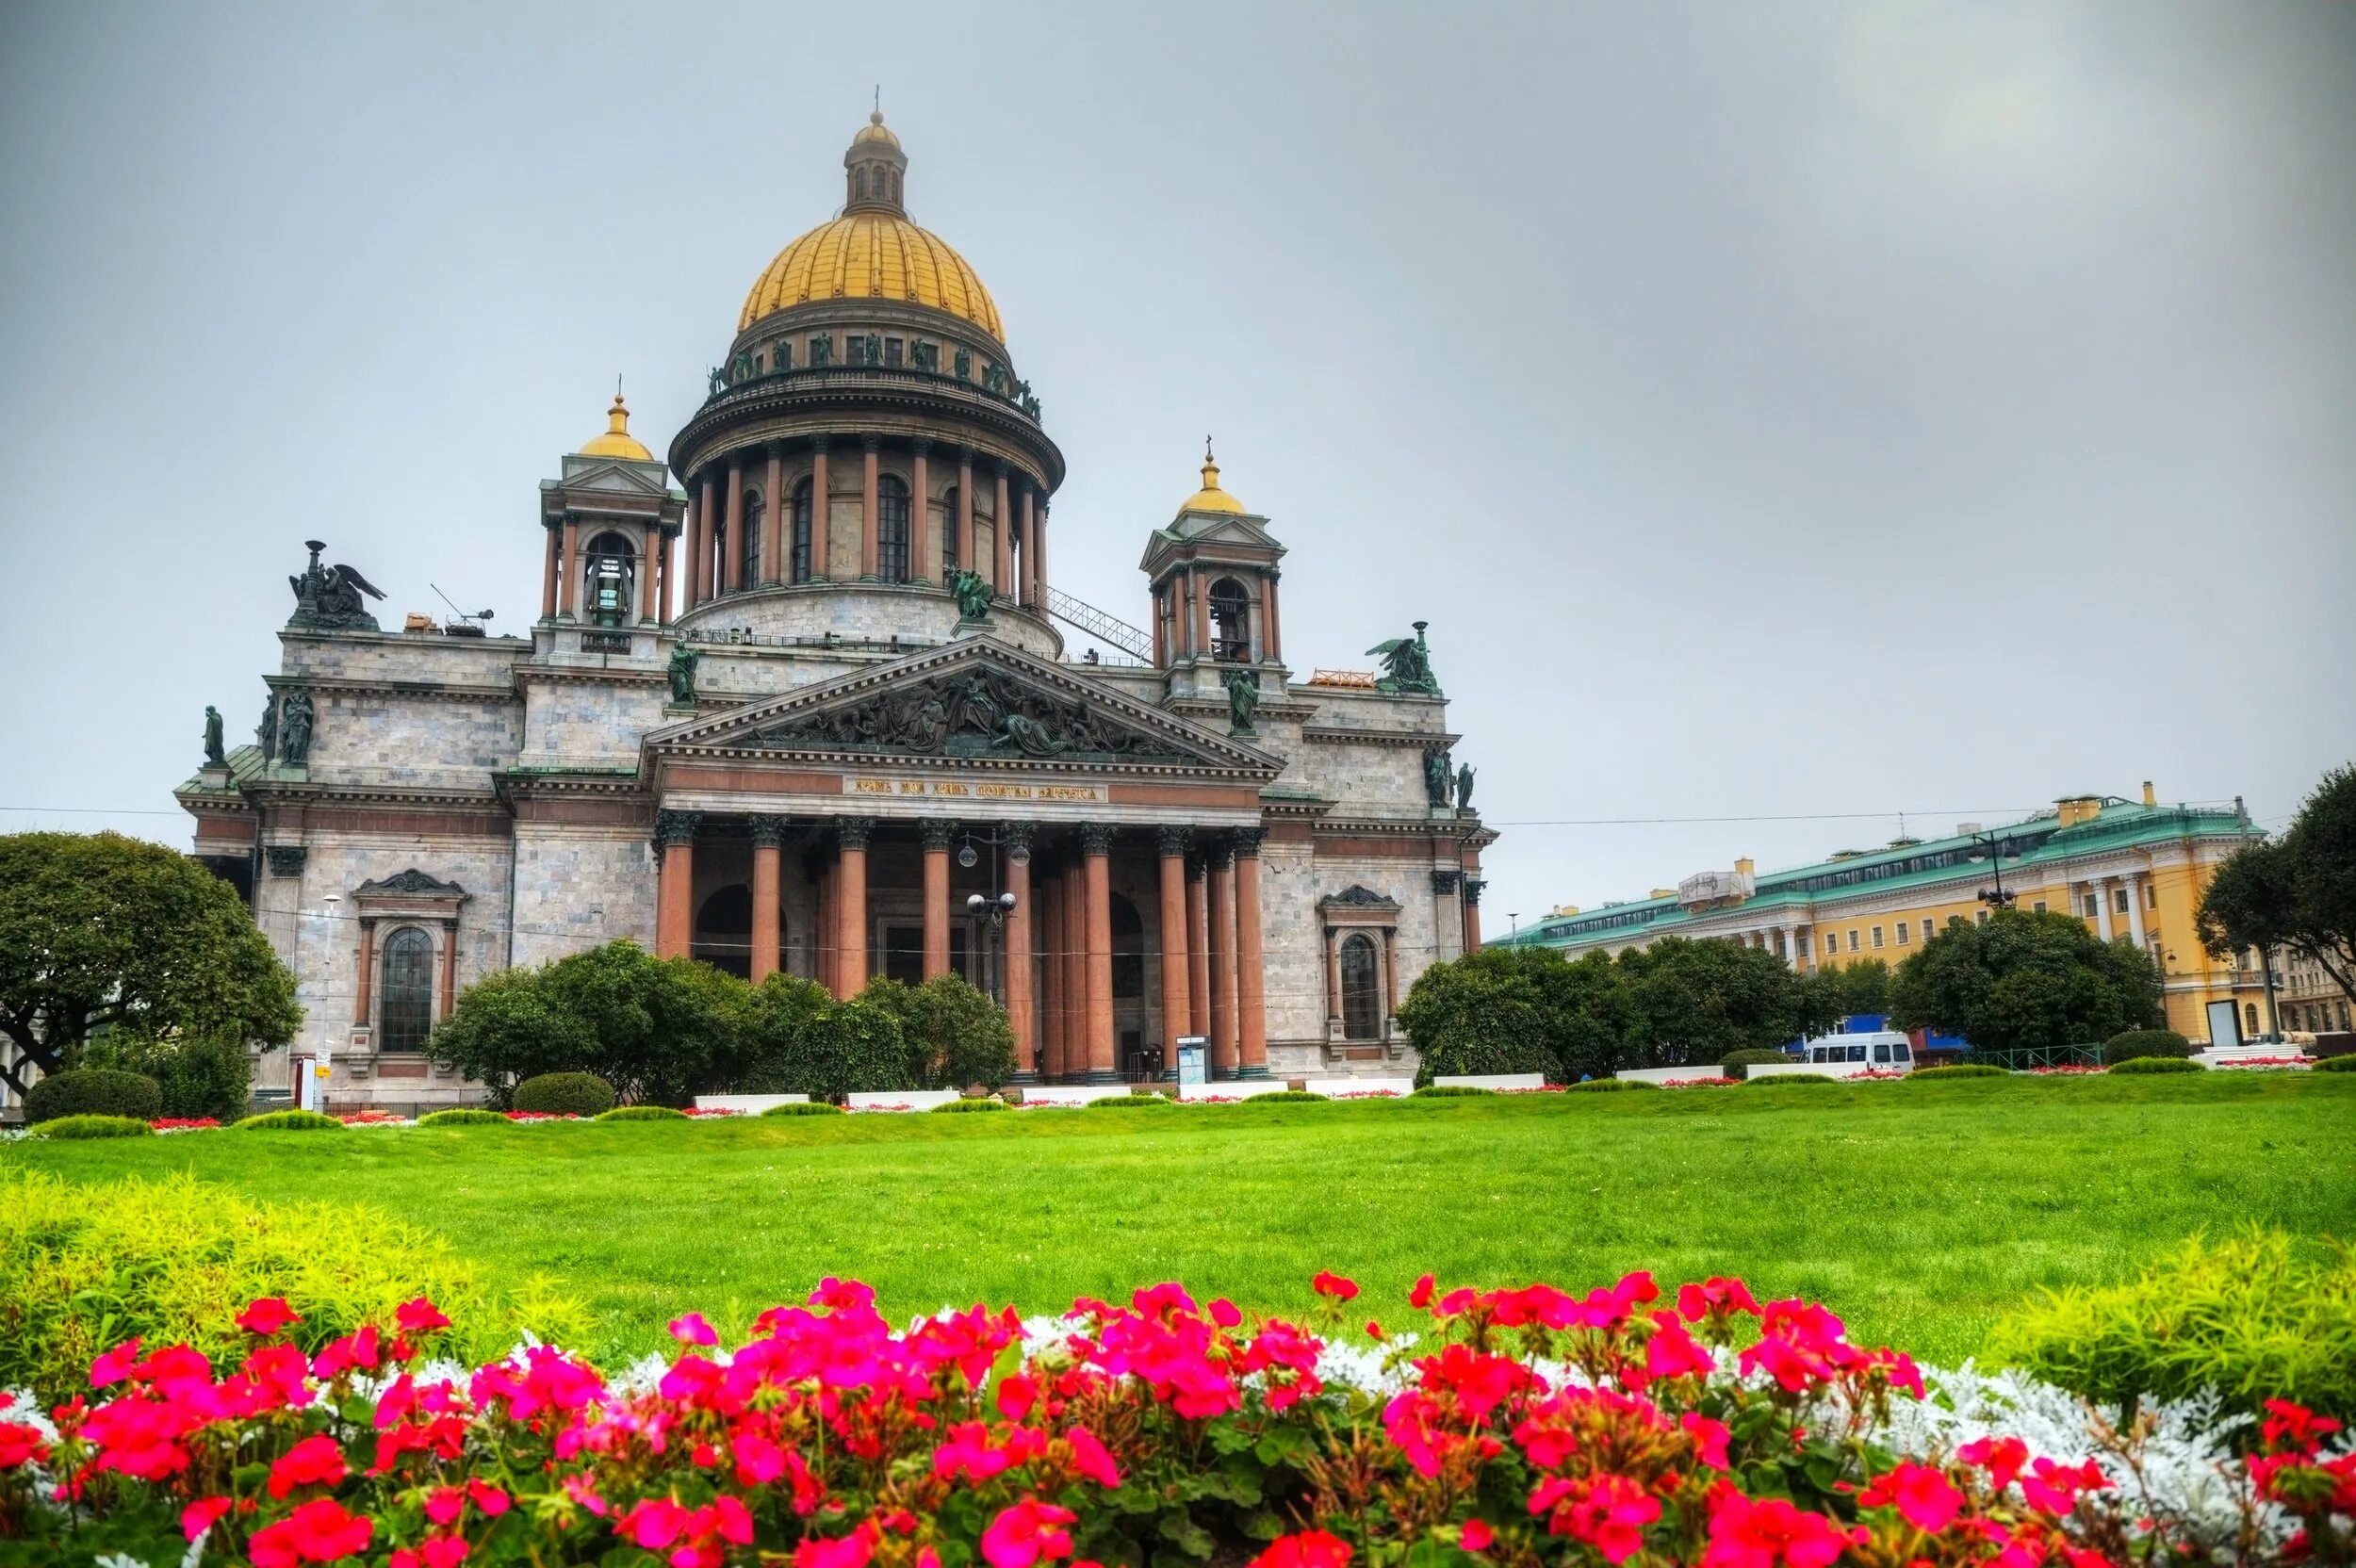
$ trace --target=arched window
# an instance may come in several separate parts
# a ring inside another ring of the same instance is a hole
[[[2246,1036],[2255,1037],[2259,1032],[2259,1022],[2258,1010],[2254,1003],[2245,1004]]]
[[[1212,587],[1209,594],[1209,606],[1213,628],[1213,658],[1223,662],[1249,662],[1252,658],[1249,620],[1249,596],[1241,584],[1233,578],[1221,578]]]
[[[867,199],[868,190],[867,172],[863,167],[853,171],[853,192],[855,200],[863,201]]]
[[[588,609],[588,619],[597,626],[619,626],[630,617],[633,591],[635,552],[625,535],[603,531],[591,541],[585,553],[583,601]]]
[[[748,588],[761,581],[761,545],[764,506],[763,498],[758,490],[748,489],[744,494],[743,505],[743,538],[741,546],[741,583]]]
[[[881,476],[878,487],[878,569],[881,580],[888,582],[906,582],[909,578],[910,498],[908,485],[895,475]]]
[[[1378,956],[1373,939],[1362,933],[1350,935],[1340,945],[1340,959],[1344,1037],[1354,1041],[1380,1038],[1382,1008],[1378,972]]]
[[[399,929],[388,938],[383,947],[378,1029],[378,1050],[389,1053],[414,1053],[422,1049],[433,1023],[434,951],[433,940],[426,932],[414,926]]]
[[[957,523],[960,503],[960,488],[951,484],[944,493],[941,530],[941,559],[944,577],[959,568],[957,531]]]
[[[792,504],[790,580],[797,583],[810,580],[811,573],[813,484],[810,478],[805,477],[796,484]]]

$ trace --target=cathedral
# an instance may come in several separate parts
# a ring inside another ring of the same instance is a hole
[[[1285,660],[1279,594],[1285,547],[1203,456],[1200,488],[1142,532],[1140,626],[1055,587],[1054,498],[1066,470],[983,281],[952,246],[908,217],[905,150],[876,113],[850,142],[842,211],[788,244],[754,281],[707,399],[659,457],[630,433],[625,403],[539,487],[540,614],[527,636],[492,636],[475,620],[380,625],[367,576],[310,545],[254,743],[225,749],[209,727],[205,767],[176,793],[195,823],[193,853],[247,893],[258,923],[300,979],[306,1018],[297,1043],[256,1068],[264,1089],[325,1065],[335,1104],[429,1107],[481,1096],[422,1054],[428,1033],[477,978],[626,938],[758,981],[781,970],[849,996],[874,976],[963,975],[1001,1002],[1014,1028],[1021,1082],[1109,1083],[1177,1076],[1183,1048],[1215,1079],[1405,1074],[1416,1064],[1393,1011],[1420,970],[1479,944],[1480,853],[1494,838],[1474,813],[1423,629],[1368,628],[1375,669],[1295,672]]]

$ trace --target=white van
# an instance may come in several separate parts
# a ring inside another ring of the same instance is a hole
[[[1837,1067],[1842,1072],[1864,1070],[1911,1071],[1913,1064],[1908,1035],[1896,1031],[1877,1031],[1867,1033],[1829,1036],[1808,1040],[1800,1056],[1794,1059],[1814,1066]]]

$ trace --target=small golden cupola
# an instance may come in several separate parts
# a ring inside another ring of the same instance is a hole
[[[1201,470],[1202,488],[1179,508],[1180,516],[1187,513],[1217,513],[1246,514],[1247,509],[1239,500],[1221,487],[1219,482],[1220,469],[1216,463],[1210,439],[1206,435],[1205,455]]]
[[[657,461],[648,449],[628,432],[629,411],[618,386],[609,412],[609,431],[593,438],[580,449],[580,455],[642,462]]]

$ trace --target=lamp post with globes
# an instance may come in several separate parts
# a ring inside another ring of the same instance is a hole
[[[970,919],[986,922],[1002,947],[1005,923],[1019,902],[1012,890],[998,890],[999,864],[997,856],[992,854],[990,871],[991,893],[971,893],[965,903]],[[1003,841],[997,833],[976,834],[968,830],[956,857],[958,866],[972,871],[981,860],[976,843],[990,845],[994,851]],[[1003,1006],[1006,1001],[1004,982],[1006,958],[1004,953],[986,948],[986,955],[997,958],[988,989]]]
[[[1985,860],[1990,863],[1994,878],[1994,889],[1980,889],[1975,896],[1992,909],[1999,910],[2010,907],[2018,897],[2017,892],[2004,890],[2002,882],[2002,860],[2010,841],[1998,835],[1975,832],[1968,836],[1976,846],[1984,846],[1987,852],[1983,854],[1976,849],[1967,857],[1974,865]]]

